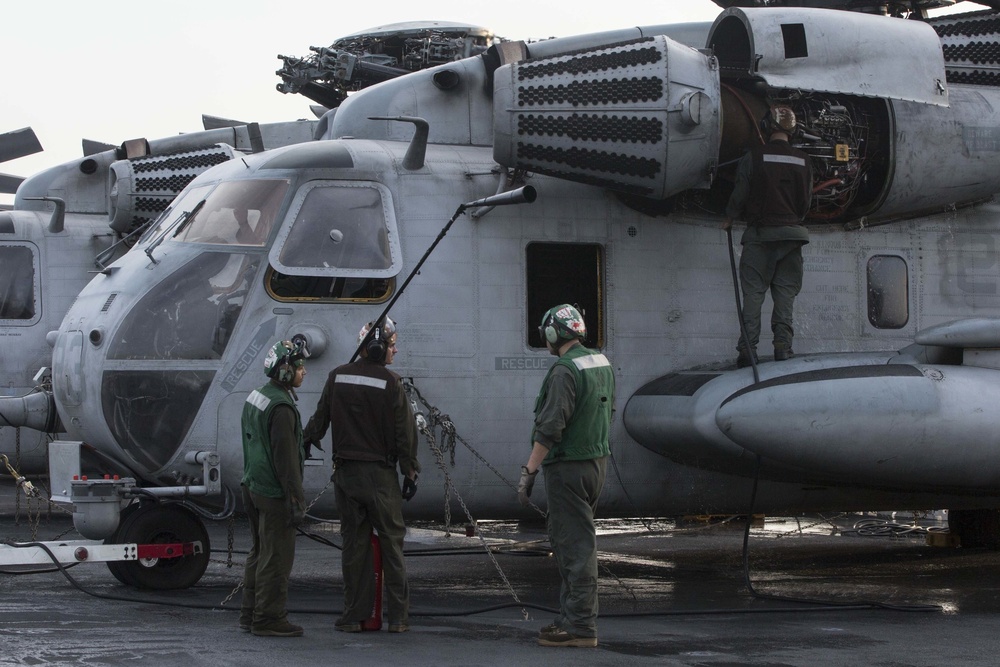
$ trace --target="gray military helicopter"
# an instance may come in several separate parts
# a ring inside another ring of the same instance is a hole
[[[84,140],[84,157],[24,179],[0,174],[0,192],[18,192],[13,211],[0,211],[0,331],[0,396],[6,397],[0,415],[0,450],[23,471],[46,470],[48,434],[61,431],[56,414],[44,407],[51,384],[52,338],[71,304],[88,282],[133,245],[143,225],[152,221],[193,178],[214,165],[242,154],[309,140],[315,129],[315,120],[260,125],[244,123],[157,140],[133,139],[116,147]],[[30,127],[0,135],[0,162],[42,151],[42,147]]]
[[[110,263],[80,292],[52,339],[52,384],[28,410],[0,400],[6,419],[59,419],[67,439],[92,447],[108,470],[132,477],[145,495],[195,497],[228,511],[242,470],[239,417],[246,395],[263,381],[262,359],[272,340],[304,334],[312,353],[299,404],[308,418],[329,370],[353,357],[360,325],[390,313],[401,329],[395,369],[408,380],[423,423],[440,437],[422,451],[421,491],[406,507],[411,516],[440,518],[445,477],[477,518],[526,516],[509,485],[528,450],[534,395],[551,360],[536,329],[542,313],[554,303],[576,302],[585,313],[590,340],[613,361],[619,383],[612,446],[614,464],[599,510],[606,517],[749,511],[774,513],[834,509],[950,508],[968,544],[995,537],[1000,496],[1000,452],[995,433],[1000,340],[996,192],[1000,191],[1000,89],[977,44],[1000,29],[1000,13],[980,12],[923,21],[760,1],[726,8],[712,25],[652,26],[531,43],[499,42],[479,55],[393,78],[350,95],[327,117],[317,140],[236,156],[197,175],[121,257]],[[759,137],[758,120],[774,102],[792,105],[803,129],[793,141],[811,156],[816,177],[804,289],[797,301],[796,358],[741,370],[733,367],[738,332],[729,239],[719,228],[736,158]],[[113,542],[191,541],[205,538],[199,517],[175,503],[132,503],[119,518],[120,501],[135,492],[111,487],[112,520],[100,530]],[[113,567],[122,581],[163,588],[192,584],[207,564],[206,552],[179,561]],[[331,514],[329,447],[309,459],[305,481],[317,514]],[[19,189],[12,220],[48,187],[45,172]],[[910,16],[951,2],[906,2]],[[874,4],[839,1],[840,9]]]

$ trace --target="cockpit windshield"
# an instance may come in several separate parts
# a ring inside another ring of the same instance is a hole
[[[145,231],[138,243],[142,244],[161,234],[165,230],[174,225],[181,219],[189,215],[201,201],[203,201],[211,189],[210,185],[184,190],[160,215],[152,226]]]
[[[282,179],[232,181],[220,183],[204,200],[204,204],[197,206],[198,202],[192,202],[196,208],[189,207],[190,219],[185,219],[171,234],[174,241],[228,245],[259,246],[265,245],[290,182]]]

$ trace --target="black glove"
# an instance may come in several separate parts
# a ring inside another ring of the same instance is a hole
[[[416,474],[412,480],[409,476],[404,476],[402,487],[402,498],[407,501],[413,498],[417,491]]]
[[[289,526],[296,528],[302,525],[305,519],[305,509],[301,504],[294,500],[288,498],[287,503],[289,514]]]
[[[522,507],[528,507],[530,497],[538,470],[533,472],[529,472],[526,466],[521,466],[521,474],[518,486],[518,498]]]
[[[307,459],[311,458],[311,451],[313,447],[321,451],[324,451],[319,440],[317,439],[310,440],[304,440],[305,456],[306,460]]]

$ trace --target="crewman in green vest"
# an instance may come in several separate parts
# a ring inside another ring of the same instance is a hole
[[[239,621],[240,628],[257,636],[294,637],[303,636],[303,628],[288,621],[286,608],[289,578],[294,561],[296,528],[303,522],[305,514],[303,479],[305,452],[303,443],[301,418],[296,405],[295,389],[301,386],[306,373],[304,361],[309,355],[304,336],[297,335],[290,340],[275,343],[265,358],[264,366],[269,382],[249,395],[244,405],[242,416],[244,467],[242,494],[251,529],[252,546],[245,564],[243,596]]]
[[[604,355],[582,346],[587,333],[583,317],[575,306],[564,304],[550,309],[544,314],[539,331],[550,353],[559,357],[546,376],[536,400],[532,450],[526,465],[522,466],[518,494],[522,505],[526,507],[539,467],[543,467],[548,502],[547,529],[561,578],[560,613],[553,623],[541,629],[537,642],[543,646],[597,647],[598,571],[594,515],[606,475],[611,417],[613,410],[615,380],[610,362]]]

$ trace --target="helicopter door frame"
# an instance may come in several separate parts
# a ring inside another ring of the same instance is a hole
[[[546,348],[537,327],[543,314],[550,308],[561,303],[571,303],[579,308],[587,325],[588,337],[584,344],[602,350],[607,344],[605,333],[605,283],[607,268],[607,249],[604,244],[592,242],[567,242],[531,241],[524,246],[525,264],[527,326],[525,343],[529,349],[536,350]]]

